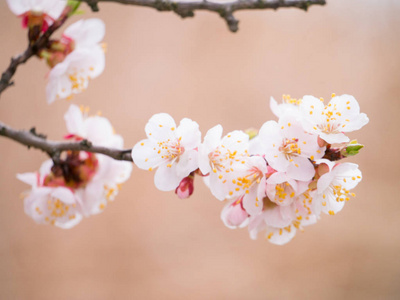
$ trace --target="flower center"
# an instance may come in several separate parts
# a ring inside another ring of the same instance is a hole
[[[282,144],[278,151],[280,151],[284,154],[287,159],[289,159],[293,156],[297,156],[301,154],[301,149],[298,144],[298,139],[294,138],[290,139],[285,138],[282,142]]]
[[[185,148],[180,144],[181,138],[178,139],[172,142],[170,139],[160,142],[157,143],[158,148],[157,154],[161,154],[161,158],[170,162],[171,163],[177,161],[178,163],[179,159],[180,155],[181,155],[185,152]],[[171,164],[168,164],[169,167],[171,167]],[[155,147],[154,150],[157,150]]]
[[[55,187],[59,186],[63,186],[68,187],[74,189],[85,187],[89,181],[93,178],[98,168],[98,160],[94,154],[82,151],[67,151],[57,164],[54,164],[51,170],[51,173],[46,176],[44,180],[44,186]]]
[[[285,183],[278,184],[275,186],[275,190],[276,192],[274,202],[283,202],[289,194],[290,199],[291,197],[292,199],[295,195],[295,193],[293,187],[287,182],[283,182]]]

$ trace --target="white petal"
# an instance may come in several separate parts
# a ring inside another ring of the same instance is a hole
[[[345,134],[341,133],[329,133],[329,134],[321,132],[320,134],[320,138],[324,140],[328,143],[331,144],[340,143],[344,143],[349,141],[350,140]]]
[[[154,149],[156,145],[154,141],[149,139],[139,141],[133,148],[132,151],[132,158],[136,166],[142,169],[148,170],[150,168],[155,168],[164,161],[158,153]]]
[[[334,167],[333,172],[332,172],[337,179],[339,179],[341,185],[345,188],[349,190],[352,189],[361,181],[362,177],[361,171],[358,169],[358,165],[353,163],[340,163]]]
[[[176,131],[176,136],[178,139],[181,138],[180,144],[186,149],[192,149],[196,148],[200,145],[201,141],[201,132],[199,131],[199,127],[198,123],[191,120],[187,118],[183,118],[185,119],[182,119],[179,126]]]
[[[178,186],[180,182],[184,177],[178,177],[177,173],[176,172],[176,164],[172,164],[172,166],[168,168],[166,164],[161,164],[158,168],[155,174],[154,181],[157,188],[162,191],[170,191],[176,189]]]
[[[54,164],[52,160],[51,159],[47,159],[49,160],[44,161],[41,166],[39,170],[40,177],[42,177],[42,178],[50,174],[51,172],[51,168],[52,168]]]
[[[197,150],[186,150],[179,158],[179,162],[175,162],[177,175],[180,177],[184,177],[188,176],[191,172],[197,169],[198,169],[198,154]]]
[[[77,47],[88,47],[92,46],[101,42],[104,37],[105,31],[105,25],[103,21],[96,18],[84,20],[80,20],[72,24],[64,31],[64,35],[65,35],[71,38],[75,41]]]
[[[246,211],[249,215],[255,215],[261,212],[263,207],[262,198],[260,199],[258,198],[258,194],[257,185],[253,185],[250,189],[248,193],[244,195],[243,200],[243,206]]]
[[[275,228],[271,227],[267,228],[266,235],[268,241],[274,244],[279,245],[283,245],[287,243],[292,240],[295,235],[297,230],[294,226],[291,225],[284,228]]]
[[[21,0],[7,0],[7,3],[11,11],[18,16],[23,14],[31,10],[31,7],[27,1]]]
[[[349,122],[344,124],[346,124],[346,126],[341,129],[345,132],[348,132],[358,130],[360,129],[367,124],[368,124],[369,120],[369,119],[365,113],[362,113],[360,114]]]
[[[279,227],[285,227],[290,225],[295,218],[295,210],[293,205],[285,206],[281,206],[277,205],[264,211],[265,219],[265,221],[268,226]]]
[[[17,179],[18,179],[23,182],[34,187],[38,186],[38,173],[30,172],[31,173],[27,173],[17,174]]]
[[[152,116],[149,120],[145,127],[145,130],[147,137],[156,141],[165,141],[169,139],[175,139],[174,131],[176,130],[176,126],[175,122],[171,116],[165,113],[160,113]]]
[[[84,132],[83,127],[83,118],[82,113],[78,106],[74,105],[70,105],[69,109],[68,110],[64,116],[64,121],[65,119],[67,129],[69,133],[78,135],[79,136],[83,136]]]
[[[293,161],[289,166],[287,170],[287,175],[292,178],[298,180],[302,181],[306,181],[310,180],[314,177],[315,173],[315,170],[312,163],[306,158],[302,157],[293,157]]]
[[[114,131],[112,126],[109,120],[103,117],[98,116],[94,116],[85,119],[84,124],[85,137],[95,145],[102,146],[115,146],[114,144],[115,142],[113,138],[114,136]]]
[[[326,190],[330,185],[334,179],[334,174],[331,172],[327,173],[326,173],[319,178],[317,184],[317,190],[318,194],[321,194],[326,192]]]
[[[222,126],[219,124],[208,130],[204,138],[204,142],[203,143],[206,150],[209,151],[207,154],[213,150],[214,149],[218,147],[221,141],[222,134],[223,130]]]
[[[60,16],[66,5],[66,2],[68,1],[62,0],[41,0],[41,5],[40,5],[45,13],[55,20]]]
[[[281,114],[281,112],[278,104],[276,100],[272,97],[270,97],[270,108],[273,113],[273,114],[279,118]]]
[[[51,195],[55,198],[59,199],[66,204],[72,204],[76,203],[74,195],[71,191],[70,189],[62,187],[56,187],[51,193]]]

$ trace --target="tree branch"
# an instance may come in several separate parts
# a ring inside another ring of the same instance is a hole
[[[67,6],[59,18],[35,41],[30,43],[26,50],[21,54],[12,59],[8,67],[2,74],[0,81],[0,95],[5,89],[14,84],[11,80],[16,71],[18,66],[24,63],[34,55],[38,55],[41,50],[47,46],[50,38],[53,33],[64,24],[67,19],[68,19],[71,8]]]
[[[36,133],[35,128],[33,128],[29,131],[23,130],[16,130],[0,122],[0,135],[11,139],[29,148],[31,147],[39,149],[47,153],[52,158],[59,156],[61,152],[69,150],[74,151],[83,151],[102,154],[106,155],[116,160],[133,161],[131,155],[131,149],[122,150],[92,145],[91,141],[85,140],[77,142],[60,142],[48,140],[47,141],[46,136]]]
[[[226,22],[230,31],[235,32],[238,30],[238,20],[233,16],[233,12],[240,10],[257,9],[276,9],[284,7],[293,7],[302,9],[306,11],[310,5],[326,5],[326,0],[234,0],[227,2],[213,2],[206,0],[188,0],[184,1],[180,0],[175,1],[163,0],[78,0],[87,3],[93,11],[99,11],[98,4],[100,2],[117,2],[117,3],[155,8],[159,11],[172,11],[174,12],[183,18],[194,16],[194,11],[199,10],[205,10],[218,13]]]

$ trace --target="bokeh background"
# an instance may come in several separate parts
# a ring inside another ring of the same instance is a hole
[[[105,73],[90,82],[88,90],[70,102],[90,107],[93,114],[99,111],[112,122],[117,132],[124,136],[128,148],[144,137],[144,125],[154,113],[168,112],[177,120],[187,116],[198,122],[203,133],[216,124],[222,124],[226,132],[236,129],[258,128],[266,121],[274,118],[268,107],[270,95],[280,100],[282,93],[298,97],[309,94],[329,99],[331,93],[355,95],[371,122],[360,131],[350,135],[367,146],[353,161],[360,165],[364,178],[355,191],[358,196],[346,204],[344,210],[335,216],[323,216],[317,224],[308,228],[285,246],[274,246],[262,238],[252,242],[246,230],[229,230],[219,220],[223,204],[213,198],[201,180],[197,180],[195,193],[190,199],[179,200],[173,192],[159,192],[153,185],[153,174],[136,168],[116,199],[102,214],[84,220],[72,230],[62,230],[54,227],[37,225],[24,214],[20,193],[29,187],[15,178],[17,173],[37,170],[46,156],[38,150],[30,150],[8,139],[0,138],[0,299],[400,299],[400,199],[399,195],[400,99],[400,1],[346,0],[330,0],[325,7],[314,6],[307,12],[295,9],[239,12],[240,30],[235,34],[229,33],[225,24],[215,13],[199,12],[195,18],[183,20],[172,13],[161,13],[150,9],[114,4],[100,4],[100,13],[93,14],[84,4],[85,18],[100,17],[108,26],[105,40],[108,45]],[[16,71],[15,85],[4,92],[1,98],[0,120],[16,128],[28,129],[33,126],[53,139],[61,139],[66,131],[63,116],[70,103],[61,100],[49,106],[45,100],[45,76],[48,70],[44,62],[33,59]],[[5,1],[0,2],[0,70],[5,70],[11,56],[25,50],[26,40],[18,19],[9,11]]]

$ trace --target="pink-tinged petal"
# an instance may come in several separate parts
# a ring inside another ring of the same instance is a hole
[[[82,113],[79,107],[75,105],[70,105],[69,109],[68,110],[64,115],[64,119],[66,123],[67,130],[70,134],[74,134],[80,136],[81,136],[84,130],[83,129],[83,118]]]
[[[296,229],[294,226],[290,225],[289,226],[282,228],[277,228],[271,227],[267,228],[266,235],[267,240],[272,243],[278,245],[283,245],[287,243],[292,240],[296,233]]]
[[[287,169],[287,175],[292,178],[296,180],[305,181],[311,180],[314,176],[315,174],[315,170],[313,165],[307,158],[303,157],[293,157],[293,161],[292,161]]]
[[[59,199],[66,204],[72,204],[76,203],[74,195],[70,189],[62,187],[57,187],[51,192],[51,196],[57,199]]]
[[[225,206],[221,213],[221,218],[224,224],[229,228],[234,229],[238,227],[243,227],[248,224],[249,217],[247,212],[241,207],[240,201],[239,199],[239,203],[236,203],[238,199],[234,199],[236,200],[231,201],[226,205]]]
[[[106,205],[108,204],[104,196],[104,182],[97,180],[93,180],[89,182],[85,188],[77,190],[76,194],[77,198],[77,202],[78,202],[83,215],[86,217],[100,213],[104,210],[100,209],[100,204]]]
[[[297,139],[301,139],[301,141],[303,137],[308,136],[308,134],[304,132],[304,130],[300,122],[296,120],[296,116],[292,114],[285,114],[279,118],[278,126],[280,127],[280,131],[283,136],[288,139],[296,138]]]
[[[249,189],[249,193],[246,193],[243,198],[243,207],[249,215],[255,215],[261,212],[263,207],[263,204],[262,199],[258,198],[258,192],[257,185],[254,185]]]
[[[287,173],[279,172],[275,172],[277,173],[273,173],[269,178],[268,177],[267,184],[271,184],[274,185],[282,183],[288,181],[290,178],[285,174]]]
[[[298,185],[296,181],[292,179],[284,173],[277,172],[273,174],[268,178],[267,183],[267,194],[269,199],[279,205],[284,206],[291,205],[297,195],[297,189]]]
[[[306,192],[308,189],[309,183],[312,181],[296,181],[297,185],[297,186],[295,189],[296,195],[300,195]],[[294,187],[293,183],[290,181],[288,182]]]
[[[331,172],[330,172],[323,175],[318,179],[317,186],[317,192],[320,194],[325,193],[326,189],[328,189],[328,188],[334,179],[334,174]]]
[[[152,116],[146,125],[145,130],[147,137],[156,141],[165,141],[169,139],[175,139],[175,135],[174,133],[176,129],[176,125],[174,119],[169,115],[165,113],[160,113]]]
[[[164,162],[164,160],[158,153],[155,149],[157,149],[154,141],[149,139],[139,141],[133,148],[132,151],[132,157],[133,161],[137,167],[147,170],[152,169]]]
[[[263,212],[265,217],[265,221],[268,226],[279,227],[285,227],[290,225],[295,218],[295,212],[294,205],[284,206],[275,205],[274,207],[269,208]]]
[[[274,169],[280,172],[286,172],[290,164],[290,162],[289,162],[284,154],[278,151],[274,151],[273,153],[272,151],[264,155],[269,165]]]
[[[179,177],[176,172],[176,164],[172,164],[170,168],[165,164],[161,164],[158,168],[155,174],[154,181],[155,185],[159,190],[164,191],[170,191],[175,190],[178,186],[180,182],[184,177]]]
[[[321,132],[320,134],[320,138],[326,141],[327,143],[332,144],[349,142],[350,140],[346,135],[340,132],[341,133],[329,133],[329,134]]]
[[[200,145],[201,141],[201,132],[199,131],[199,127],[198,123],[191,120],[187,118],[183,118],[185,119],[182,119],[179,126],[176,131],[176,137],[181,139],[180,142],[182,146],[186,149],[192,149],[196,148]]]
[[[101,42],[104,37],[105,33],[105,25],[103,21],[95,18],[84,20],[80,20],[72,24],[64,31],[64,35],[74,40],[76,47],[89,47]]]
[[[267,226],[264,220],[264,215],[263,213],[256,216],[251,216],[249,222],[248,227],[250,238],[254,240],[257,239],[258,235],[259,232],[262,231],[267,228]]]
[[[328,169],[328,171],[332,170],[335,165],[336,165],[336,163],[327,159],[319,159],[314,162],[318,165],[324,164],[327,165]]]
[[[315,224],[317,222],[318,218],[316,215],[312,214],[310,215],[308,215],[302,220],[301,225],[303,226],[307,226]]]

